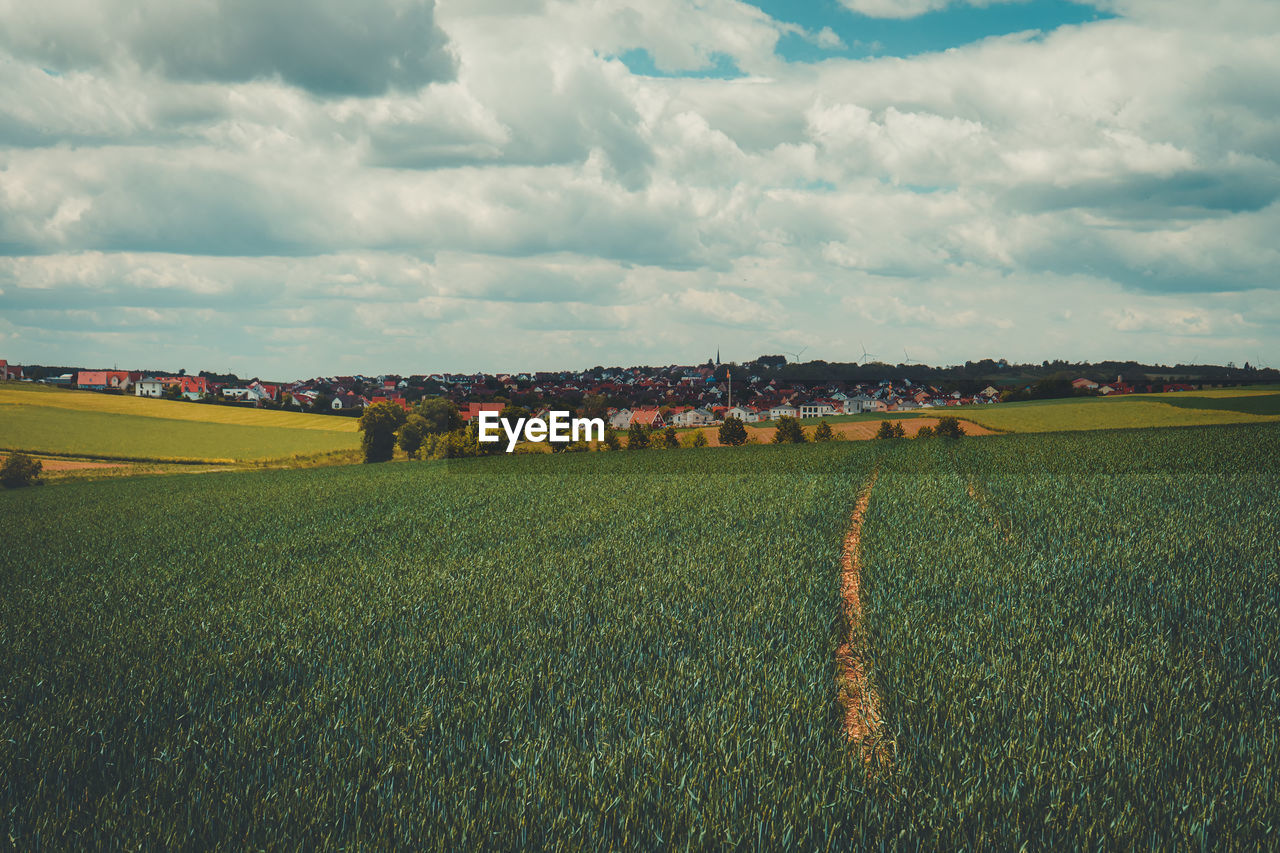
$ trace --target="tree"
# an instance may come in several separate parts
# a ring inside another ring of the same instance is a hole
[[[936,429],[936,434],[943,437],[958,439],[966,435],[957,417],[942,417],[939,422]]]
[[[612,429],[606,428],[604,436],[603,449],[611,451],[615,451],[621,449],[621,445],[616,431]]]
[[[421,415],[414,413],[407,416],[405,422],[399,429],[397,433],[397,442],[399,446],[407,455],[411,459],[417,458],[418,453],[429,430],[429,424]]]
[[[531,414],[529,410],[525,407],[512,404],[508,404],[503,407],[499,413],[500,418],[509,420],[513,424],[520,419],[527,419]]]
[[[788,443],[802,443],[806,441],[803,431],[797,419],[791,417],[783,416],[779,420],[771,442],[777,444]]]
[[[890,439],[894,437],[894,432],[892,423],[887,420],[881,420],[875,439]]]
[[[633,421],[630,426],[628,433],[627,450],[635,450],[644,449],[649,446],[649,437],[647,432],[639,422]]]
[[[680,446],[679,436],[673,426],[668,426],[663,430],[660,440],[660,446],[665,449],[678,449]]]
[[[905,430],[901,420],[894,420],[892,427],[892,438],[901,438],[905,437]]]
[[[358,428],[363,432],[362,443],[365,463],[371,463],[389,461],[393,455],[396,442],[396,432],[406,420],[406,414],[400,406],[389,402],[380,402],[368,406],[360,416]]]
[[[739,446],[746,443],[748,435],[744,424],[738,417],[728,416],[718,429],[718,437],[720,444],[728,446]]]
[[[813,436],[813,442],[827,442],[834,440],[834,434],[830,425],[826,419],[823,419],[815,429]]]
[[[934,437],[936,434],[935,430],[932,426],[926,425],[919,428],[915,435],[915,439]]]
[[[162,392],[162,396],[164,399],[177,400],[182,398],[182,388],[180,383],[171,383],[166,386]]]
[[[310,412],[323,414],[332,412],[332,406],[334,398],[332,395],[321,393],[316,396],[310,407]]]
[[[452,401],[442,398],[435,397],[422,399],[417,408],[417,413],[427,421],[429,434],[444,434],[460,428],[462,424],[462,420],[456,405]]]
[[[0,483],[6,488],[11,489],[43,484],[44,482],[40,475],[42,471],[42,463],[26,454],[16,452],[8,455],[0,469]]]

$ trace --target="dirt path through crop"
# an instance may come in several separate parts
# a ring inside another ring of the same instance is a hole
[[[869,649],[863,624],[863,608],[860,595],[862,567],[860,536],[863,522],[878,472],[874,472],[858,498],[844,543],[840,584],[845,633],[836,653],[838,699],[842,709],[842,731],[848,740],[864,746],[866,761],[887,765],[889,758],[886,745],[878,735],[881,724],[880,699],[869,677]]]

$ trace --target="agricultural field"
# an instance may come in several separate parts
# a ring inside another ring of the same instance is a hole
[[[1257,461],[1280,457],[1280,427],[1265,424],[1203,428],[695,450],[581,454],[82,482],[0,494],[9,537],[0,562],[0,828],[17,848],[121,846],[445,848],[559,846],[1034,848],[1264,846],[1280,826],[1280,672],[1280,558],[1273,521],[1280,513],[1280,470]],[[881,709],[876,761],[841,732],[835,652],[848,633],[840,596],[841,553],[854,504],[875,475],[860,533],[863,615],[856,632]]]
[[[1074,398],[965,407],[956,411],[957,415],[992,430],[1008,432],[1047,432],[1182,426],[1199,426],[1236,423],[1262,423],[1280,420],[1280,392],[1235,392],[1230,396],[1214,391],[1145,395]]]
[[[359,447],[356,419],[296,413],[267,411],[47,388],[27,384],[5,383],[0,384],[0,449],[111,459],[169,462],[228,462],[262,460],[349,450]]]

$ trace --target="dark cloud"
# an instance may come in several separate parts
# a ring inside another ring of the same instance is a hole
[[[1235,168],[1216,170],[1186,170],[1167,175],[1120,175],[1101,180],[1084,181],[1065,186],[1034,183],[1024,183],[1006,191],[1002,197],[1014,209],[1036,212],[1082,208],[1104,211],[1109,217],[1136,220],[1159,220],[1199,218],[1262,210],[1280,197],[1280,170],[1269,164],[1255,163],[1252,168]]]
[[[354,3],[343,0],[212,0],[207,2],[55,0],[28,5],[7,15],[0,42],[15,54],[60,70],[88,69],[130,63],[177,80],[231,82],[276,78],[323,96],[380,94],[390,90],[415,89],[430,83],[454,78],[455,62],[443,31],[435,24],[434,0],[415,0]]]

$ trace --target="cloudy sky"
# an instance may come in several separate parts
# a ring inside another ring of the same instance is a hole
[[[40,0],[0,0],[0,355],[13,362],[215,369],[287,379],[319,374],[575,368],[603,364],[662,364],[790,351],[834,361],[862,356],[946,363],[988,357],[1280,363],[1280,5],[1274,0],[1026,0],[644,0],[364,0]]]

